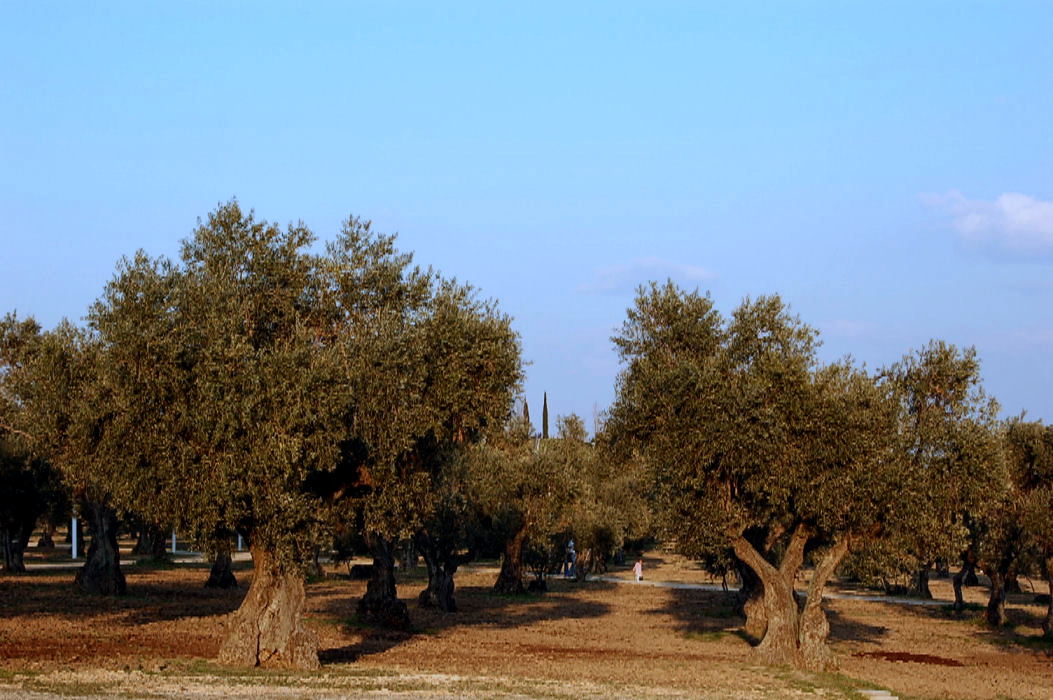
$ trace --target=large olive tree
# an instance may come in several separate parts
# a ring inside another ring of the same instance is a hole
[[[625,364],[607,428],[614,447],[643,457],[651,470],[657,495],[655,516],[666,534],[687,554],[720,558],[730,551],[754,583],[747,610],[748,627],[761,637],[756,651],[767,661],[817,668],[834,663],[825,641],[829,629],[822,606],[823,588],[848,550],[881,533],[900,512],[895,506],[904,470],[896,448],[896,405],[885,386],[848,363],[821,366],[815,356],[817,333],[789,313],[777,296],[746,301],[726,320],[706,296],[655,283],[642,289],[614,341]],[[793,581],[809,556],[815,564],[803,606],[798,605]]]
[[[21,321],[9,314],[0,325],[0,380],[6,403],[4,426],[9,436],[18,438],[23,448],[37,459],[45,459],[57,470],[76,502],[91,538],[84,565],[75,576],[78,587],[87,593],[112,595],[124,593],[126,583],[121,570],[117,539],[117,513],[109,482],[110,469],[130,448],[116,439],[111,427],[120,411],[101,368],[103,351],[97,337],[89,331],[64,321],[46,333],[31,319]]]
[[[303,573],[330,522],[353,504],[365,508],[367,533],[383,551],[390,535],[421,511],[428,496],[426,473],[419,468],[421,444],[467,438],[496,413],[501,421],[519,376],[518,344],[507,319],[462,286],[411,266],[410,256],[395,251],[392,238],[374,234],[368,224],[352,217],[323,254],[310,252],[315,237],[304,225],[281,227],[258,220],[232,201],[210,214],[184,243],[179,263],[140,256],[124,261],[89,317],[102,349],[100,368],[113,392],[116,414],[109,430],[129,447],[110,467],[114,496],[207,541],[219,541],[237,531],[247,536],[253,558],[253,584],[228,628],[219,659],[241,665],[317,666],[317,641],[300,619],[305,597]],[[388,568],[380,561],[365,601],[391,605],[395,587]]]
[[[968,520],[993,507],[1004,492],[1007,483],[996,418],[998,404],[984,394],[981,381],[979,360],[973,348],[962,349],[935,339],[882,372],[900,405],[900,432],[912,484],[917,485],[905,499],[909,504],[912,527],[904,529],[896,547],[901,563],[912,570],[912,593],[931,599],[928,583],[929,571],[936,560],[951,561],[968,546]]]

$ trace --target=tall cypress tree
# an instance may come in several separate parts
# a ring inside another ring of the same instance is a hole
[[[542,438],[547,439],[549,438],[549,417],[547,401],[547,392],[545,392],[543,396],[542,426]]]

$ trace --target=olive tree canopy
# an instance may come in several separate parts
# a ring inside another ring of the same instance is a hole
[[[828,628],[822,608],[822,589],[846,551],[880,532],[899,511],[894,507],[904,470],[896,449],[897,407],[887,388],[847,362],[824,366],[816,360],[817,333],[790,314],[777,296],[744,301],[727,320],[717,311],[709,297],[654,283],[641,289],[622,329],[613,339],[625,364],[607,428],[613,448],[636,453],[648,463],[656,487],[656,520],[681,550],[690,555],[722,557],[731,551],[755,585],[751,605],[747,605],[748,625],[761,639],[757,650],[768,660],[822,668],[833,662],[825,643]],[[793,591],[794,578],[808,555],[815,560],[815,569],[803,609],[799,610]]]
[[[352,217],[322,255],[311,251],[315,236],[301,223],[283,228],[258,220],[231,201],[210,214],[184,243],[179,263],[139,255],[123,262],[89,317],[102,348],[101,369],[113,391],[116,416],[110,430],[130,448],[110,468],[115,500],[164,516],[204,541],[240,533],[248,536],[254,564],[253,585],[230,627],[219,658],[230,663],[317,667],[316,641],[299,619],[304,600],[303,569],[341,504],[367,495],[367,529],[386,533],[421,509],[428,483],[407,469],[421,443],[464,436],[508,412],[519,375],[518,341],[507,320],[491,303],[477,301],[472,289],[411,266],[411,256],[395,251],[393,237],[375,235],[369,224]]]

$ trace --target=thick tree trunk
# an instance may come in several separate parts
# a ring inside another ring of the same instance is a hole
[[[1053,638],[1053,553],[1047,552],[1044,558],[1045,572],[1049,595],[1049,600],[1045,617],[1042,623],[1042,627],[1044,634],[1047,638]]]
[[[54,535],[57,528],[54,523],[49,519],[45,519],[42,523],[42,533],[37,543],[37,547],[40,549],[51,549],[55,548]]]
[[[925,599],[932,599],[933,597],[929,584],[929,572],[931,568],[931,564],[926,563],[917,569],[910,591],[912,595]]]
[[[754,651],[765,663],[801,666],[801,658],[798,647],[799,635],[799,612],[793,588],[793,577],[801,563],[807,536],[803,527],[797,527],[784,555],[782,566],[777,568],[767,561],[745,537],[740,536],[734,541],[733,546],[736,556],[754,571],[763,588],[763,614],[767,622],[766,631]]]
[[[587,575],[593,570],[595,563],[595,559],[592,548],[584,548],[578,556],[574,569],[574,578],[579,583],[583,583],[586,579]]]
[[[962,566],[960,570],[952,577],[952,583],[954,594],[954,603],[953,608],[955,612],[962,612],[965,606],[962,589],[964,580],[967,574],[967,571],[971,569],[972,565],[966,562]]]
[[[302,574],[284,570],[271,552],[254,545],[251,549],[253,561],[253,579],[249,590],[240,607],[228,619],[228,633],[221,645],[218,659],[220,663],[234,666],[251,667],[257,666],[308,670],[319,668],[317,636],[304,626],[302,615],[305,602],[304,580]]]
[[[760,579],[749,566],[740,561],[736,565],[741,584],[738,597],[740,611],[746,619],[744,630],[749,637],[758,642],[763,638],[767,630],[768,623],[764,599],[764,586]]]
[[[999,571],[990,571],[991,587],[990,596],[986,612],[986,619],[989,625],[996,627],[1004,625],[1006,621],[1005,604],[1005,575]]]
[[[496,593],[517,595],[525,593],[523,582],[523,546],[525,541],[526,531],[524,527],[506,542],[504,555],[501,568],[493,589]]]
[[[205,588],[232,589],[237,588],[238,584],[232,569],[232,559],[229,550],[221,550],[216,555],[213,562],[208,579],[205,584]]]
[[[159,562],[167,560],[168,555],[166,546],[168,542],[165,531],[154,525],[143,524],[140,529],[138,539],[132,551],[133,555],[141,556],[150,560]]]
[[[829,548],[816,566],[801,615],[799,647],[803,666],[814,671],[824,671],[836,668],[836,661],[826,642],[829,635],[829,624],[822,607],[822,597],[825,586],[849,549],[849,538],[842,538]]]
[[[24,560],[24,552],[28,544],[35,521],[26,520],[9,527],[0,529],[0,547],[3,551],[3,567],[5,571],[13,573],[22,573],[26,571]]]
[[[1006,572],[1004,579],[1005,580],[1004,587],[1006,593],[1022,593],[1022,589],[1017,574],[1014,570],[1013,572]]]
[[[829,625],[822,607],[822,598],[824,587],[849,548],[849,540],[844,538],[836,542],[826,552],[817,566],[802,610],[799,606],[794,589],[795,575],[803,564],[805,547],[812,534],[811,529],[799,524],[795,529],[778,568],[768,562],[746,538],[741,536],[732,541],[735,554],[755,575],[764,589],[760,603],[767,625],[760,642],[754,649],[764,662],[772,664],[787,664],[811,670],[826,670],[836,666],[835,660],[826,643],[829,632]]]
[[[104,503],[85,503],[83,513],[90,532],[91,540],[84,566],[78,571],[75,581],[78,587],[86,593],[101,595],[120,595],[126,592],[126,581],[120,566],[120,556],[117,540],[118,522],[114,510]]]
[[[444,612],[457,612],[457,607],[454,595],[455,590],[454,575],[441,566],[437,566],[429,572],[429,585],[420,595],[419,600],[421,607],[437,607]]]
[[[373,552],[373,561],[372,574],[365,594],[359,603],[357,611],[360,619],[368,624],[397,629],[407,629],[411,625],[406,604],[398,600],[394,570],[395,553],[392,543],[378,535],[369,535],[367,540]]]
[[[457,607],[454,596],[455,587],[454,580],[454,575],[458,566],[456,561],[443,562],[435,548],[430,545],[426,535],[417,535],[420,540],[418,547],[420,555],[424,558],[428,574],[428,586],[419,594],[418,603],[423,608],[437,607],[444,612],[457,612]]]

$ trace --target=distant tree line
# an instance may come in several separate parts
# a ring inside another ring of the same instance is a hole
[[[774,296],[745,301],[726,318],[706,295],[655,282],[643,287],[613,340],[623,362],[614,403],[591,438],[578,416],[558,416],[551,437],[546,393],[540,431],[534,431],[525,402],[517,403],[523,375],[519,341],[508,316],[470,287],[420,267],[368,222],[352,217],[320,253],[304,224],[281,227],[257,219],[232,200],[201,220],[175,261],[139,253],[123,261],[81,326],[65,321],[49,331],[11,312],[0,323],[0,523],[4,570],[20,572],[31,533],[41,523],[47,537],[74,507],[86,523],[91,543],[75,582],[86,593],[116,595],[126,590],[116,539],[122,528],[138,534],[143,555],[162,556],[164,533],[175,527],[214,559],[209,585],[236,585],[230,566],[234,537],[243,535],[253,555],[253,582],[221,645],[220,660],[230,664],[316,668],[318,641],[302,621],[306,577],[323,553],[368,550],[374,564],[357,612],[366,623],[406,628],[410,614],[396,590],[396,560],[407,545],[423,558],[429,578],[417,604],[456,612],[455,573],[482,554],[501,555],[496,593],[545,590],[545,576],[562,567],[573,539],[579,581],[631,543],[653,537],[740,583],[738,601],[762,659],[816,669],[832,667],[822,592],[835,574],[886,585],[902,578],[913,593],[927,596],[930,572],[961,564],[953,580],[960,610],[963,587],[978,569],[991,579],[988,621],[1005,623],[1005,594],[1022,574],[1053,575],[1053,428],[1019,418],[1004,422],[982,389],[976,353],[936,341],[875,372],[846,360],[819,362],[819,336]],[[811,575],[803,597],[794,585],[805,568]],[[1043,628],[1053,636],[1053,606]]]

